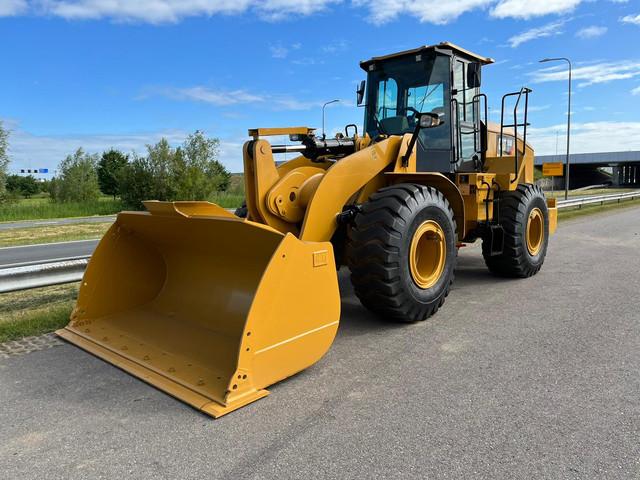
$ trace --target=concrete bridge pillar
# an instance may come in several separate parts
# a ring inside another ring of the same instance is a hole
[[[613,167],[612,168],[612,186],[618,186],[622,185],[623,181],[623,166],[615,166]]]
[[[630,183],[635,186],[636,186],[640,185],[640,165],[634,164],[635,165],[630,165]]]

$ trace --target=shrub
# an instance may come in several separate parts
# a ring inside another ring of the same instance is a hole
[[[120,180],[120,195],[126,205],[133,208],[142,208],[142,201],[151,199],[167,201],[182,200],[206,200],[216,192],[222,192],[228,187],[230,175],[226,169],[217,159],[219,148],[219,140],[206,138],[202,132],[197,131],[186,139],[181,147],[173,148],[164,137],[156,145],[147,145],[147,157],[136,157],[122,169]]]
[[[26,198],[29,198],[33,195],[37,194],[40,190],[40,186],[37,180],[32,176],[8,175],[6,182],[6,191],[14,197],[21,195]]]
[[[97,174],[100,191],[106,195],[110,195],[114,197],[120,193],[119,184],[122,171],[128,162],[128,156],[119,151],[114,149],[110,149],[102,154],[97,166]]]
[[[69,155],[60,163],[59,168],[60,176],[51,180],[50,185],[50,193],[52,200],[57,202],[84,201],[96,200],[99,196],[99,188],[96,171],[97,155],[92,155],[85,153],[80,147],[73,155]]]

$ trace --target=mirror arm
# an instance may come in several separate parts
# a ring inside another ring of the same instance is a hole
[[[418,137],[419,132],[421,128],[419,118],[418,119],[414,131],[408,145],[407,151],[402,158],[401,166],[405,168],[408,167],[410,157]]]

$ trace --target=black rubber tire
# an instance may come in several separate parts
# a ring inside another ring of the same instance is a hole
[[[457,232],[453,212],[448,202],[442,193],[434,188],[416,184],[400,184],[380,189],[363,205],[348,233],[347,262],[351,272],[351,280],[356,294],[364,306],[384,318],[405,322],[422,321],[434,314],[443,304],[453,281],[457,250],[456,246]],[[411,242],[418,227],[426,220],[436,220],[443,230],[446,244],[446,252],[444,269],[436,284],[426,289],[421,289],[414,281],[410,273],[409,260]]]
[[[499,221],[505,232],[503,253],[495,256],[490,255],[490,246],[488,241],[483,241],[483,255],[486,265],[492,273],[501,276],[523,278],[529,277],[537,273],[543,265],[547,250],[549,235],[549,220],[547,204],[544,194],[539,186],[531,184],[520,184],[515,191],[505,192],[501,195],[499,203]],[[544,236],[540,250],[535,256],[531,255],[527,247],[525,238],[528,218],[533,208],[539,208],[543,214],[544,222]]]
[[[235,210],[234,214],[239,217],[242,218],[247,218],[248,214],[248,210],[247,208],[246,201],[243,201],[241,207],[239,207]]]

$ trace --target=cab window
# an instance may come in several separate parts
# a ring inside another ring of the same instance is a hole
[[[408,93],[407,106],[412,108],[419,112],[434,112],[438,109],[443,109],[445,104],[444,89],[444,84],[441,83],[427,85],[409,88]]]
[[[392,78],[386,80],[379,83],[377,106],[377,116],[379,120],[395,116],[397,115],[397,110],[398,90],[396,81]]]

